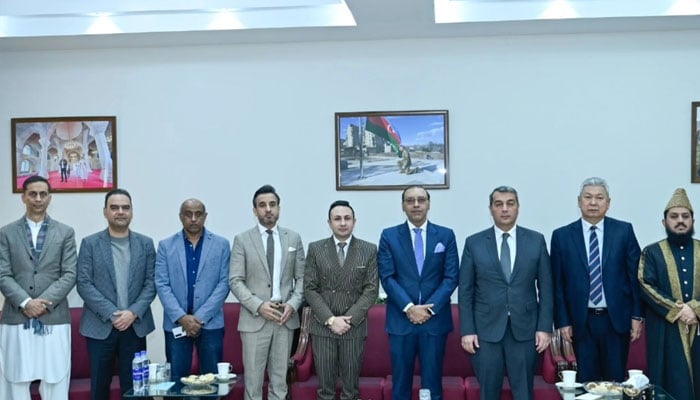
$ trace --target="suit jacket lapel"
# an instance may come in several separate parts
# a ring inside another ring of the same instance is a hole
[[[260,265],[267,267],[263,268],[270,279],[271,279],[269,268],[267,264],[267,259],[265,251],[263,247],[261,235],[259,230],[257,226],[249,231],[249,238],[253,245],[260,260]]]
[[[527,239],[527,234],[524,230],[517,226],[516,227],[516,246],[515,257],[513,263],[513,267],[511,273],[511,281],[514,279],[519,270],[518,262],[520,257],[519,256],[522,252],[526,251],[527,245],[526,247]]]
[[[278,231],[280,242],[280,249],[279,249],[281,257],[280,258],[280,275],[283,275],[285,267],[288,256],[288,242],[287,231],[282,229],[278,227]]]
[[[100,237],[99,246],[103,262],[96,262],[99,268],[105,268],[116,291],[116,275],[115,268],[112,255],[111,247],[111,243],[110,236],[108,230],[104,230]]]
[[[489,256],[492,260],[492,263],[496,269],[500,272],[505,281],[505,276],[502,270],[500,262],[500,257],[498,251],[494,229],[492,228],[486,231],[485,238],[485,247],[487,251]]]
[[[425,249],[423,271],[429,266],[431,265],[434,254],[435,249],[437,245],[438,240],[437,235],[437,229],[429,221],[426,227],[426,245]]]
[[[202,270],[206,265],[205,261],[207,258],[208,253],[210,249],[211,233],[207,230],[205,230],[205,234],[200,238],[202,249],[199,262],[197,276],[198,277]]]
[[[174,246],[179,250],[176,252],[178,261],[179,271],[182,275],[184,282],[187,282],[187,270],[186,251],[184,239],[184,233],[181,231],[178,235],[176,240],[178,241]]]
[[[583,227],[581,219],[580,219],[571,226],[571,233],[575,248],[578,249],[579,254],[582,265],[588,270],[588,255],[587,255],[585,242],[583,236]]]
[[[129,237],[130,255],[129,272],[129,276],[134,276],[136,271],[141,254],[141,248],[140,244],[136,240],[136,236],[130,233]],[[137,284],[137,279],[129,279],[128,286],[128,302],[131,303],[132,286]],[[140,292],[139,288],[135,288],[136,292]]]
[[[603,236],[603,243],[601,263],[601,269],[606,265],[606,261],[610,253],[610,250],[612,246],[612,242],[616,236],[614,232],[615,228],[612,224],[606,224],[607,217],[602,220],[603,227],[606,232]]]
[[[409,228],[409,223],[407,222],[400,226],[399,233],[399,240],[409,261],[409,265],[413,266],[412,270],[413,270],[415,275],[419,277],[417,266],[415,259],[415,255],[411,238],[411,234]],[[426,263],[424,259],[424,267]]]
[[[39,257],[39,265],[44,257],[48,250],[50,250],[50,246],[46,246],[46,244],[50,243],[54,238],[57,234],[53,228],[52,230],[52,225],[55,225],[50,221],[49,220],[44,241],[43,247],[41,253]],[[25,241],[26,243],[26,239],[25,237]]]
[[[32,250],[29,243],[27,239],[26,226],[25,217],[23,217],[15,223],[16,231],[17,243],[22,243],[29,255],[32,259]]]

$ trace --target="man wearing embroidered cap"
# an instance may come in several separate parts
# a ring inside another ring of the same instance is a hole
[[[698,327],[700,308],[700,268],[694,265],[700,261],[700,242],[693,239],[694,229],[694,215],[692,206],[684,189],[678,188],[665,208],[662,223],[668,235],[665,239],[645,247],[642,254],[638,272],[647,314],[647,351],[650,382],[663,387],[674,399],[683,400],[700,399],[700,387],[695,387],[693,382],[700,382],[700,341]]]

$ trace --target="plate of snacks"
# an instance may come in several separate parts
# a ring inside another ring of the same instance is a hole
[[[617,397],[621,397],[623,392],[623,388],[621,384],[613,382],[607,381],[595,381],[584,383],[583,388],[588,392],[596,395],[600,395],[608,397],[612,396]]]
[[[190,375],[186,377],[181,377],[181,382],[186,385],[188,390],[197,389],[212,389],[211,383],[212,385],[216,380],[215,374],[209,373],[210,374],[198,375]]]

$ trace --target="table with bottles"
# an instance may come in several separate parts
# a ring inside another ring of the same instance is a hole
[[[124,394],[122,398],[145,398],[162,397],[191,398],[218,399],[226,396],[231,392],[236,380],[233,379],[224,383],[215,383],[211,385],[203,390],[199,390],[196,388],[191,388],[179,382],[167,382],[173,385],[169,387],[163,383],[156,385],[150,385],[142,391],[135,393],[133,389]]]

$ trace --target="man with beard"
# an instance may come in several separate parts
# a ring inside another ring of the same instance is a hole
[[[190,375],[194,346],[197,350],[200,373],[217,373],[217,363],[223,359],[224,316],[223,305],[229,292],[228,281],[230,254],[230,245],[228,240],[207,230],[204,226],[207,216],[206,208],[200,200],[188,199],[183,202],[180,208],[179,216],[183,229],[158,244],[155,268],[155,285],[164,310],[163,326],[165,337],[166,358],[172,364],[172,378],[177,383],[181,377]]]
[[[700,387],[695,387],[694,382],[700,382],[700,343],[696,343],[698,332],[698,316],[700,310],[700,268],[695,268],[695,263],[700,262],[700,241],[694,240],[694,215],[692,207],[684,189],[678,188],[664,210],[664,218],[662,222],[667,234],[667,238],[648,246],[643,250],[638,271],[638,276],[642,289],[647,315],[647,353],[650,382],[661,386],[674,398],[680,400],[700,399]]]
[[[265,185],[256,191],[253,197],[253,214],[258,218],[258,224],[248,231],[238,234],[234,239],[231,255],[229,281],[232,292],[242,305],[237,329],[241,332],[246,400],[263,400],[262,388],[266,366],[269,379],[268,400],[284,400],[287,395],[286,373],[293,340],[293,333],[300,325],[299,318],[295,314],[301,305],[303,297],[303,277],[305,261],[303,244],[298,233],[277,225],[280,208],[280,198],[273,186]]]
[[[131,230],[130,226],[133,216],[132,199],[128,191],[118,188],[110,191],[105,196],[103,213],[108,223],[108,228],[86,237],[82,241],[78,257],[77,289],[84,302],[83,312],[80,325],[80,332],[86,338],[91,372],[91,400],[109,399],[115,358],[117,362],[121,392],[125,393],[132,388],[132,361],[134,354],[146,349],[146,336],[155,329],[152,312],[150,306],[156,294],[154,281],[155,249],[151,238]]]

